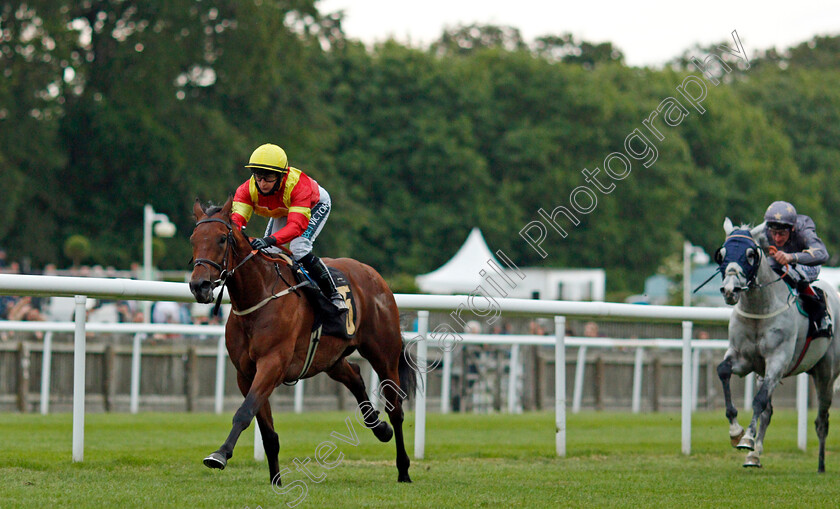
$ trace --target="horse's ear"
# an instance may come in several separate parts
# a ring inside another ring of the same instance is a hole
[[[227,200],[224,205],[221,212],[224,217],[229,217],[231,213],[233,199],[233,195],[229,195]]]
[[[767,238],[765,234],[766,222],[762,222],[762,223],[755,227],[750,230],[751,235],[756,242],[760,247],[766,251],[769,247],[769,243]]]
[[[197,222],[202,219],[206,215],[202,206],[199,198],[197,196],[194,205],[194,213],[196,221]]]
[[[730,218],[726,217],[723,226],[726,235],[729,235],[734,229],[734,227]]]

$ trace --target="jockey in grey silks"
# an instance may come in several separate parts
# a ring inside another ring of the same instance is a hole
[[[805,310],[809,315],[809,319],[815,324],[814,336],[831,336],[832,330],[831,319],[826,310],[825,298],[820,292],[811,287],[810,283],[817,279],[820,271],[820,266],[828,261],[829,255],[824,243],[817,235],[814,221],[809,216],[797,213],[792,204],[782,201],[776,201],[770,205],[764,215],[766,236],[770,246],[776,248],[768,258],[773,269],[779,273],[785,272],[784,265],[790,265],[786,278],[789,284],[797,289],[802,299]]]

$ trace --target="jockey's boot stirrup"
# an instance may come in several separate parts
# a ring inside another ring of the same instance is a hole
[[[806,291],[801,291],[800,295],[806,305],[806,310],[815,327],[813,337],[829,337],[833,334],[831,317],[828,313],[825,297],[822,291],[816,288],[811,287]]]
[[[340,313],[348,309],[347,305],[344,299],[338,291],[328,269],[321,259],[310,253],[300,260],[304,266],[317,283],[322,292]]]

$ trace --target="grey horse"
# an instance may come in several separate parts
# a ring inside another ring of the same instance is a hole
[[[727,236],[724,244],[715,254],[715,262],[719,264],[723,279],[721,291],[727,304],[734,306],[729,325],[729,346],[717,370],[723,386],[731,444],[739,449],[749,450],[743,467],[759,467],[764,437],[773,412],[771,401],[773,392],[782,378],[806,372],[814,379],[819,405],[815,426],[819,442],[818,472],[824,472],[825,441],[828,431],[828,416],[833,394],[833,386],[840,370],[840,342],[825,338],[808,339],[809,320],[800,310],[795,293],[770,266],[767,260],[768,243],[763,233],[764,224],[751,229],[748,225],[735,228],[727,217],[723,227]],[[732,402],[730,390],[730,378],[733,373],[742,377],[752,372],[760,376],[759,387],[753,401],[753,416],[746,431],[737,421],[737,411]],[[831,317],[837,317],[840,303],[837,291],[825,282],[818,281],[813,284],[825,292]]]

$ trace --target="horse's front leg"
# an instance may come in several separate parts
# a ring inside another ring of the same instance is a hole
[[[758,432],[754,445],[754,449],[749,452],[743,465],[745,467],[761,467],[760,456],[763,451],[763,441],[773,413],[772,401],[769,401],[767,406],[760,416]]]
[[[726,409],[726,416],[729,423],[729,433],[731,445],[736,448],[744,434],[744,429],[737,421],[738,412],[732,401],[730,384],[731,374],[736,373],[741,375],[751,372],[751,368],[748,368],[745,362],[731,349],[727,351],[724,359],[719,365],[717,369],[718,375],[722,383]]]
[[[280,359],[274,356],[259,358],[256,363],[256,373],[243,402],[233,417],[232,428],[227,439],[218,450],[203,460],[206,467],[224,469],[232,454],[237,441],[242,432],[246,429],[263,406],[267,404],[268,398],[275,387],[282,373]],[[276,476],[276,471],[271,473]],[[276,433],[272,436],[276,439]]]
[[[763,439],[772,414],[771,400],[773,392],[780,381],[790,355],[783,352],[766,359],[765,375],[761,381],[759,388],[753,400],[753,415],[750,423],[744,435],[738,444],[736,448],[752,451],[748,456],[744,466],[760,466],[759,457],[763,450]],[[761,431],[758,437],[758,448],[756,448],[756,431],[760,420],[761,422]]]

